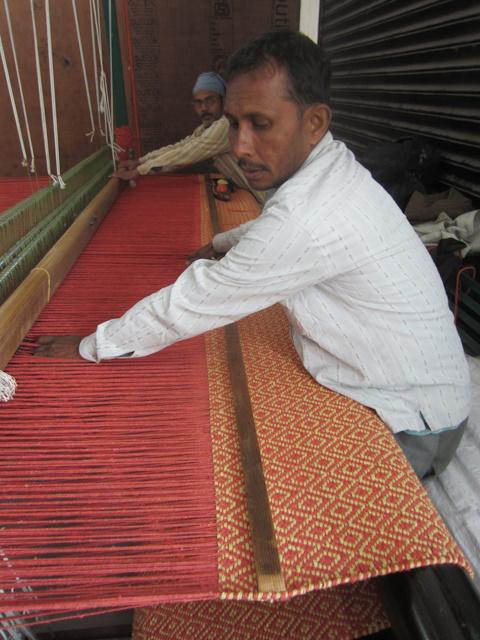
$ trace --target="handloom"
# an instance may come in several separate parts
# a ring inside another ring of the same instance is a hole
[[[105,160],[105,150],[101,150],[70,171],[69,176],[72,180],[72,187],[77,186],[78,192],[66,189],[61,191],[57,185],[47,185],[22,202],[2,213],[0,220],[6,251],[1,261],[0,294],[3,304],[0,308],[0,370],[4,368],[28,330],[50,299],[121,191],[123,185],[119,179],[106,181],[113,165],[107,162],[106,167],[97,164]],[[0,385],[0,398],[8,401],[9,393],[3,389],[11,385],[10,379],[4,384],[4,376],[1,372]]]
[[[133,638],[167,637],[165,615],[190,631],[174,637],[196,637],[192,625],[235,623],[243,630],[269,619],[265,637],[278,638],[284,620],[295,637],[318,637],[356,638],[389,625],[371,578],[414,568],[440,564],[468,566],[390,434],[373,412],[320,386],[307,375],[289,342],[287,322],[278,306],[245,319],[238,326],[285,587],[285,592],[261,593],[257,585],[223,329],[179,344],[148,358],[100,364],[32,359],[31,343],[41,333],[90,333],[99,322],[119,315],[139,298],[171,282],[184,267],[184,256],[208,240],[212,232],[203,177],[144,178],[134,191],[124,190],[112,210],[6,369],[21,382],[14,400],[2,408],[2,485],[0,547],[2,554],[0,612],[20,612],[28,624],[78,613],[138,607]],[[258,212],[248,194],[237,192],[229,203],[217,203],[223,228],[236,226]],[[215,627],[210,637],[222,638]]]
[[[21,334],[27,330],[44,304],[44,292],[33,304],[24,302],[35,296],[40,275],[47,281],[46,296],[47,301],[75,259],[77,248],[81,252],[82,242],[77,242],[75,247],[62,242],[53,262],[40,263],[48,251],[87,207],[92,233],[105,211],[99,210],[119,193],[119,185],[110,183],[109,196],[100,198],[98,211],[88,203],[106,184],[120,150],[114,139],[113,112],[113,81],[110,67],[110,87],[103,61],[107,48],[102,36],[100,0],[89,0],[89,11],[82,11],[82,17],[90,17],[89,29],[80,25],[75,0],[63,15],[58,2],[52,21],[63,16],[64,27],[73,26],[77,37],[52,39],[53,33],[49,1],[37,7],[31,2],[22,7],[15,3],[23,30],[20,37],[15,32],[19,22],[11,18],[8,0],[4,0],[0,41],[0,56],[18,138],[18,150],[11,149],[12,154],[21,153],[21,166],[25,167],[30,183],[40,185],[35,147],[40,139],[40,131],[43,139],[43,169],[52,182],[3,214],[0,223],[0,304],[8,300],[9,309],[2,316],[8,322],[0,328],[2,340],[9,331],[7,350],[1,345],[0,369],[13,353],[12,349]],[[69,89],[77,85],[77,72],[81,66],[85,89],[85,101],[89,111],[91,130],[86,134],[97,151],[72,168],[73,159],[85,156],[78,150],[61,159],[59,129],[70,128],[72,120],[81,119],[82,110],[77,101],[75,114],[69,107],[76,102]],[[54,56],[70,65],[69,56],[73,56],[72,73],[64,77],[66,87],[61,88],[54,70]],[[8,401],[15,392],[15,380],[0,370],[0,401]],[[95,77],[88,80],[84,44],[91,43],[91,69]],[[112,6],[109,0],[108,4],[109,56],[112,61]],[[32,89],[34,76],[38,93],[38,102],[26,88]],[[44,84],[47,77],[50,97],[45,101]],[[93,111],[93,91],[96,95],[97,123]],[[21,329],[10,333],[10,325],[14,322]],[[57,99],[66,99],[57,113]],[[27,279],[20,295],[15,289]],[[44,33],[46,37],[46,47],[40,52]],[[25,40],[32,37],[31,48]],[[10,294],[15,291],[14,304]],[[62,116],[59,128],[58,113]],[[99,150],[99,144],[107,146]],[[67,57],[61,55],[68,50]]]

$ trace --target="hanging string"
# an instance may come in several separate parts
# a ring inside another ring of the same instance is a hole
[[[94,7],[93,0],[90,0],[90,19],[91,29],[92,51],[93,62],[94,72],[94,80],[96,96],[97,114],[100,132],[101,136],[105,137],[105,132],[103,131],[100,114],[99,84],[97,64],[97,56],[95,43],[96,41],[95,34],[95,30]]]
[[[23,90],[17,57],[16,50],[8,3],[8,0],[4,0],[5,9],[11,44],[15,67],[17,75],[17,80],[19,88],[26,130],[29,144],[31,160],[30,161],[30,173],[36,173],[35,161],[35,157],[28,118]],[[39,188],[38,181],[38,175],[37,178],[37,188]]]
[[[22,84],[19,70],[14,39],[9,10],[8,0],[4,0],[5,11],[6,15],[12,51],[17,77],[27,134],[30,150],[30,172],[35,173],[35,160],[29,125],[24,97]],[[9,93],[14,111],[15,120],[23,155],[22,166],[28,165],[22,132],[14,99],[8,69],[6,63],[2,41],[0,36],[1,53],[5,71]]]
[[[28,165],[23,137],[21,129],[17,110],[9,73],[2,40],[1,35],[0,36],[0,54],[2,61],[4,69],[9,94],[10,98],[15,121],[19,138],[19,140],[23,155],[22,166],[26,166]]]
[[[51,175],[50,155],[46,120],[45,109],[43,94],[43,87],[41,75],[39,55],[38,52],[38,43],[35,20],[33,0],[30,0],[32,23],[34,42],[35,57],[37,76],[37,81],[39,94],[42,128],[44,143],[46,165],[47,169],[47,174]]]
[[[35,164],[35,157],[28,118],[19,67],[17,58],[15,42],[14,38],[9,9],[8,0],[4,0],[5,11],[6,15],[9,33],[12,52],[17,76],[17,80],[21,99],[25,126],[29,144],[30,152],[30,170],[27,174],[29,178],[29,181],[32,194],[40,189],[40,186]],[[22,162],[22,166],[27,166],[26,154],[24,150],[24,158]],[[36,186],[35,190],[31,175],[31,174],[35,174]],[[24,149],[23,142],[23,135],[22,138],[22,146]]]
[[[94,44],[95,60],[97,59],[96,54],[98,50],[98,63],[100,71],[99,77],[98,77],[96,68],[96,74],[98,85],[98,102],[99,122],[101,123],[103,113],[103,119],[105,122],[105,115],[106,107],[105,103],[106,99],[105,90],[105,76],[103,68],[102,39],[101,41],[100,12],[98,5],[95,0],[91,0],[92,16],[94,28]],[[106,125],[102,130],[104,136],[107,137],[108,133]]]
[[[50,10],[50,4],[49,0],[46,0],[45,5],[45,12],[47,36],[48,56],[50,79],[50,84],[52,107],[52,117],[54,137],[56,168],[56,175],[50,175],[54,183],[58,182],[61,189],[65,189],[65,184],[61,176],[60,165],[59,143],[58,130],[54,76],[52,42],[51,33]]]
[[[112,158],[114,167],[116,171],[116,161],[118,158],[118,151],[123,151],[123,149],[117,145],[114,140],[114,129],[113,106],[114,102],[113,95],[113,42],[112,19],[112,7],[111,0],[108,0],[109,20],[109,48],[110,70],[110,103],[111,109],[109,113],[110,140],[112,141]]]
[[[111,102],[109,99],[109,90],[107,77],[103,66],[102,43],[100,19],[100,12],[98,0],[96,4],[92,1],[93,13],[93,19],[95,26],[96,39],[98,51],[98,57],[100,65],[100,96],[99,111],[104,114],[105,135],[107,139],[107,143],[110,147],[112,151],[112,157],[115,168],[118,151],[123,150],[114,142],[113,107],[113,91]],[[112,49],[111,44],[112,40],[111,23],[111,0],[109,0],[110,52],[110,59]]]
[[[95,131],[95,125],[89,90],[84,57],[83,47],[81,35],[79,27],[76,5],[75,0],[72,0],[72,6],[73,10],[78,42],[85,85],[86,93],[90,116],[92,128],[92,130],[85,135],[90,137],[90,142],[93,142]]]

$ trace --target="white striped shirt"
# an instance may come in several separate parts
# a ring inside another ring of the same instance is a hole
[[[117,357],[133,352],[133,357],[145,356],[176,342],[238,320],[254,312],[281,301],[291,324],[292,339],[305,367],[319,383],[376,410],[392,431],[424,431],[422,416],[433,431],[459,424],[470,412],[470,384],[468,368],[440,278],[432,259],[400,209],[345,147],[328,133],[312,152],[302,167],[270,197],[259,219],[213,238],[216,250],[229,252],[220,262],[202,260],[192,263],[174,284],[139,302],[120,319],[100,324],[96,333],[82,341],[81,354],[92,361]]]
[[[237,187],[245,189],[251,192],[259,203],[263,205],[266,197],[264,192],[254,190],[250,187],[231,150],[228,137],[229,121],[223,116],[207,127],[204,123],[196,128],[193,134],[176,143],[151,152],[140,158],[140,165],[136,168],[141,175],[147,175],[153,168],[162,167],[160,173],[169,173],[211,158],[217,171],[234,182]]]

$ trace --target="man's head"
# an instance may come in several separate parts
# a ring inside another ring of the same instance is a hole
[[[209,127],[214,121],[219,119],[223,113],[223,99],[225,95],[226,85],[224,80],[217,73],[211,72],[201,73],[197,80],[193,89],[193,105],[197,114],[205,125]]]
[[[330,69],[329,61],[318,45],[302,34],[286,29],[265,33],[249,42],[232,55],[227,70],[227,92],[225,104],[225,114],[230,122],[230,140],[232,148],[251,186],[261,190],[279,186],[298,170],[305,161],[310,152],[323,137],[328,129],[331,113],[328,106]]]

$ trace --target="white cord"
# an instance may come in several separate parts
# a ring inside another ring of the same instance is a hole
[[[112,158],[114,170],[116,171],[116,161],[118,157],[118,147],[116,147],[114,137],[114,127],[113,104],[114,104],[113,97],[113,43],[112,20],[112,5],[111,0],[108,0],[109,16],[109,45],[110,67],[110,102],[111,108],[109,111],[110,121],[109,119],[110,131],[110,136],[112,152]]]
[[[97,95],[99,118],[100,127],[104,136],[108,137],[108,130],[106,126],[106,108],[105,79],[101,76],[104,76],[103,64],[102,43],[100,25],[100,11],[98,1],[91,0],[91,5],[93,12],[93,23],[95,28],[94,43],[94,48],[95,56],[98,51],[98,62],[100,70],[100,77],[98,81],[99,94]],[[101,114],[103,114],[104,126],[102,128],[102,118]]]
[[[90,142],[93,142],[95,131],[95,126],[94,119],[90,97],[84,57],[82,40],[80,31],[79,26],[76,5],[75,0],[72,0],[72,5],[74,16],[78,41],[81,60],[84,78],[86,92],[92,128],[91,132],[90,132],[85,135],[90,136]]]
[[[25,124],[30,150],[30,170],[33,174],[35,171],[35,159],[29,124],[21,79],[20,74],[17,57],[9,9],[8,0],[4,0],[5,11],[7,19],[11,45],[14,61],[22,105]],[[22,149],[24,149],[23,142],[23,135],[22,138]],[[20,134],[21,136],[21,129]]]
[[[37,81],[38,85],[41,114],[42,128],[44,141],[45,155],[47,170],[47,175],[51,174],[50,156],[47,131],[44,100],[43,97],[43,88],[41,76],[40,65],[38,50],[38,43],[35,23],[34,8],[33,0],[30,0],[32,18],[32,22],[35,50],[35,56],[37,75]]]
[[[100,94],[99,111],[104,114],[104,119],[106,140],[112,151],[113,164],[115,165],[118,151],[122,149],[114,142],[114,126],[113,109],[109,100],[109,90],[107,78],[103,67],[102,42],[99,16],[100,16],[99,0],[97,0],[97,3],[93,0],[92,4],[93,10],[93,16],[95,27],[98,54],[100,65]],[[110,52],[110,58],[112,58],[111,54],[112,50],[111,9],[111,0],[109,0]],[[113,87],[110,91],[112,98],[113,104]]]
[[[54,78],[53,57],[50,16],[50,0],[45,0],[45,12],[47,36],[48,56],[50,79],[50,85],[52,108],[52,115],[54,139],[56,166],[56,176],[51,175],[50,177],[56,182],[58,182],[61,189],[65,189],[65,184],[61,176],[60,165],[58,126],[57,117],[55,87]]]
[[[27,166],[28,165],[27,156],[20,124],[14,96],[7,64],[2,39],[0,34],[0,56],[2,60],[3,65],[9,94],[10,98],[15,121],[17,128],[18,135],[21,148],[23,156],[22,165]]]
[[[106,136],[104,132],[101,125],[100,111],[99,100],[99,86],[97,66],[97,59],[95,42],[94,23],[94,9],[93,0],[90,0],[90,11],[91,33],[92,45],[93,59],[95,86],[96,95],[97,113],[99,125],[100,132],[102,136]]]

